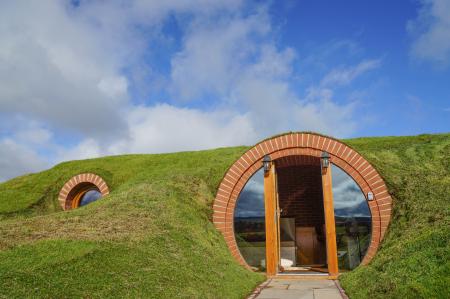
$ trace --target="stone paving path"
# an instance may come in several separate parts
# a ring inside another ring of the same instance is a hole
[[[279,279],[272,279],[260,290],[259,294],[255,294],[248,298],[267,299],[289,299],[293,298],[300,299],[337,299],[348,298],[344,295],[343,297],[336,284],[333,280],[301,280]]]

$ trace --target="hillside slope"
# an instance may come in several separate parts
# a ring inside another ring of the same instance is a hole
[[[372,140],[368,139],[354,140],[349,143],[361,152],[381,173],[387,184],[393,199],[393,215],[388,232],[377,255],[367,267],[361,267],[340,277],[342,285],[351,298],[448,298],[450,294],[450,135],[423,135],[415,137],[391,137]]]
[[[211,223],[212,204],[217,187],[226,170],[247,148],[238,147],[205,151],[155,155],[129,155],[63,163],[41,173],[23,176],[0,184],[0,297],[93,297],[208,298],[242,298],[264,279],[262,275],[248,271],[239,266],[230,255],[223,239]],[[394,198],[394,214],[390,228],[379,252],[370,265],[355,270],[342,276],[341,283],[352,298],[394,298],[403,297],[420,298],[441,297],[449,291],[449,274],[450,134],[404,137],[363,138],[344,141],[365,156],[382,174]],[[57,195],[64,182],[74,175],[83,172],[94,172],[106,179],[111,191],[109,196],[85,207],[62,213],[57,202]]]

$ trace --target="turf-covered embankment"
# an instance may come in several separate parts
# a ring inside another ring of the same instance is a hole
[[[356,139],[348,142],[367,158],[379,171],[385,180],[393,197],[393,216],[388,231],[376,256],[368,266],[358,268],[351,272],[341,276],[340,280],[344,288],[351,298],[450,298],[450,134],[426,135],[408,137],[391,137],[371,139]]]
[[[140,155],[122,156],[64,163],[44,172],[15,179],[0,185],[0,210],[2,214],[0,222],[0,298],[22,298],[35,297],[58,298],[122,298],[243,298],[260,282],[264,279],[263,275],[251,272],[238,265],[229,253],[224,241],[211,222],[211,208],[216,188],[228,167],[246,148],[234,148],[200,152],[159,155]],[[58,190],[72,175],[82,172],[94,172],[102,176],[108,183],[112,192],[106,197],[85,207],[62,213],[56,201]]]
[[[157,155],[130,155],[64,163],[44,172],[17,178],[0,185],[0,298],[21,297],[91,297],[202,298],[243,298],[264,278],[239,266],[230,255],[223,239],[211,224],[212,203],[218,185],[226,170],[247,148],[239,147],[207,151]],[[361,153],[377,168],[384,178],[394,199],[393,218],[388,232],[377,255],[370,265],[361,267],[341,277],[341,283],[351,298],[443,298],[449,291],[450,223],[449,219],[450,197],[450,134],[407,137],[363,138],[344,141]],[[72,176],[84,172],[94,172],[106,179],[111,191],[110,196],[77,210],[61,212],[57,202],[58,189]]]

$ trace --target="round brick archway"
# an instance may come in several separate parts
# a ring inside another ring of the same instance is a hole
[[[104,180],[99,176],[95,174],[91,173],[83,173],[72,177],[71,179],[66,182],[60,191],[58,198],[58,200],[63,210],[68,210],[72,208],[72,200],[74,196],[87,186],[93,186],[97,188],[103,196],[109,195],[109,190],[108,186]]]
[[[247,151],[229,168],[220,185],[213,206],[213,222],[218,230],[222,233],[229,249],[238,262],[244,266],[250,268],[241,255],[234,236],[234,211],[239,194],[252,175],[261,168],[263,156],[268,155],[274,160],[284,157],[301,155],[306,156],[320,157],[324,150],[331,155],[330,161],[351,176],[359,186],[367,200],[372,216],[372,228],[371,241],[367,252],[361,264],[367,264],[374,256],[387,229],[391,215],[392,199],[383,180],[374,167],[357,152],[340,141],[330,137],[312,133],[289,133],[262,141]],[[368,201],[367,196],[368,192],[373,192],[373,200]]]

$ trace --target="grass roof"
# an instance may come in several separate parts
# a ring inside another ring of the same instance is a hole
[[[94,298],[115,297],[177,298],[243,298],[264,279],[263,275],[251,272],[238,265],[229,253],[224,241],[211,222],[213,200],[218,186],[227,169],[249,147],[234,147],[205,151],[150,155],[126,155],[62,163],[49,170],[16,178],[0,185],[0,298],[21,297],[90,297]],[[379,251],[371,263],[341,276],[341,283],[351,298],[439,298],[449,294],[450,278],[450,222],[450,134],[403,137],[359,138],[343,141],[361,153],[375,166],[384,178],[394,199],[393,219]],[[101,176],[109,185],[111,192],[107,197],[79,209],[62,212],[57,199],[58,192],[64,183],[74,175],[90,171]]]

